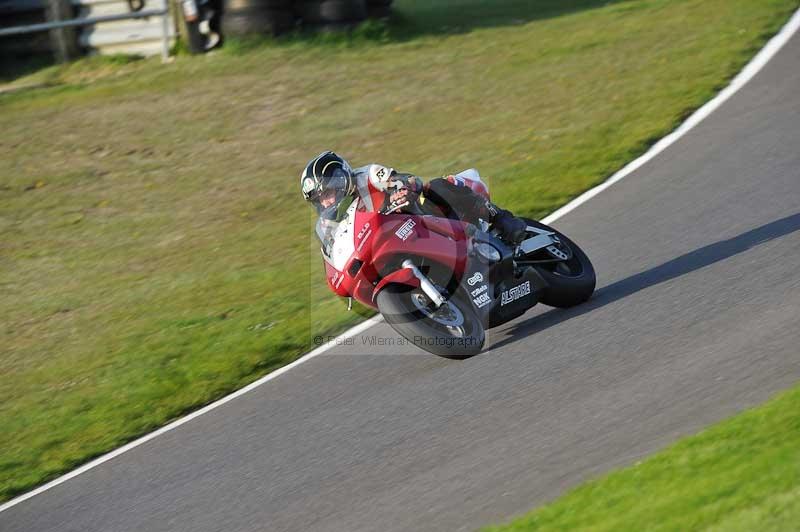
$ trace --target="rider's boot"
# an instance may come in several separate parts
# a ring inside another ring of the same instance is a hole
[[[491,224],[492,229],[496,229],[499,232],[500,238],[512,244],[519,244],[526,236],[527,223],[523,219],[516,217],[509,211],[500,208],[489,201],[485,201],[481,209],[481,217]]]

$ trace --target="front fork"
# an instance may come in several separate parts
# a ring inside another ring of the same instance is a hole
[[[424,275],[410,259],[406,259],[402,263],[403,268],[409,269],[420,282],[420,288],[437,308],[444,304],[445,300],[441,293],[430,280],[427,276]]]

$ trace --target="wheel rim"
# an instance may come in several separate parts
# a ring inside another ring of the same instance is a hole
[[[464,325],[465,321],[463,313],[452,301],[448,300],[443,304],[437,308],[435,307],[424,293],[414,292],[411,296],[412,303],[421,313],[436,324],[438,328],[443,330],[456,337],[464,337],[466,334]]]
[[[557,245],[561,248],[566,248],[566,252],[572,256],[567,260],[555,262],[551,271],[555,274],[564,277],[580,277],[584,271],[583,265],[577,255],[563,240],[559,240]]]

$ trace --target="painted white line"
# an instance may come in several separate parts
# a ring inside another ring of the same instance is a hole
[[[381,321],[378,317],[363,322],[345,332],[334,340],[317,348],[291,363],[216,401],[161,428],[91,461],[78,468],[31,491],[11,500],[0,506],[0,513],[26,500],[65,482],[116,457],[219,407],[287,372],[297,366],[327,351],[337,345],[338,341],[357,335]]]
[[[732,81],[728,87],[694,113],[674,131],[655,144],[644,154],[627,165],[604,182],[579,196],[541,221],[545,224],[549,224],[568,213],[642,166],[684,135],[709,115],[754,77],[794,34],[800,27],[800,9],[798,9],[789,21],[784,26]],[[376,316],[348,330],[332,341],[316,349],[287,365],[227,396],[136,440],[131,442],[31,491],[0,505],[0,513],[26,500],[65,482],[89,470],[184,424],[274,379],[301,364],[327,351],[345,339],[352,337],[383,321],[382,316]]]
[[[641,167],[678,140],[711,114],[755,76],[784,45],[793,36],[800,26],[800,10],[799,8],[784,26],[759,52],[731,82],[728,86],[695,112],[674,131],[657,142],[644,154],[621,169],[604,182],[582,194],[567,204],[543,219],[542,223],[548,224],[570,212]]]

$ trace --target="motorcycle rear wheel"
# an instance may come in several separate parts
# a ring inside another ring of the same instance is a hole
[[[533,266],[547,283],[548,287],[540,297],[540,302],[553,307],[564,308],[575,306],[588,300],[593,293],[596,285],[596,275],[593,265],[584,251],[570,239],[555,229],[532,219],[525,219],[528,225],[555,233],[563,245],[569,248],[571,252],[571,256],[568,260]]]
[[[483,347],[485,340],[485,331],[480,321],[469,303],[458,297],[452,296],[437,310],[419,288],[394,283],[386,286],[375,298],[379,310],[388,324],[409,342],[426,351],[445,358],[464,359],[478,354]]]

